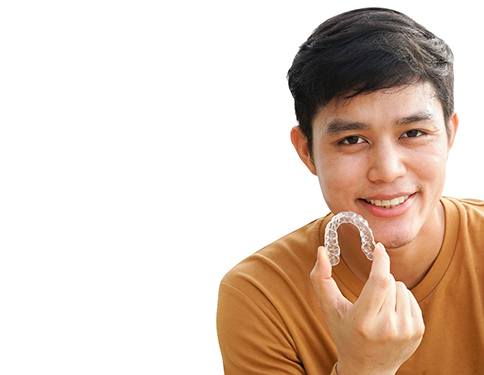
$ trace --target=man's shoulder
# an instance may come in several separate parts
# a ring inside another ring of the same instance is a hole
[[[470,198],[460,198],[444,197],[443,199],[451,202],[471,220],[484,220],[484,201],[482,200]]]
[[[459,223],[458,226],[460,234],[467,233],[480,242],[482,241],[482,234],[484,231],[484,201],[476,199],[464,198],[455,198],[446,197],[442,198],[447,202],[447,207],[456,207],[449,210],[449,215],[455,218],[455,223]]]
[[[266,285],[272,282],[276,279],[293,278],[300,274],[307,275],[314,262],[318,247],[321,243],[322,238],[321,229],[325,217],[323,217],[312,221],[276,240],[250,255],[232,268],[222,279],[222,283],[239,289],[248,284],[253,285],[259,283]]]

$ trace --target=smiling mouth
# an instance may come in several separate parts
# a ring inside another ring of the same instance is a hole
[[[413,194],[409,195],[404,195],[397,197],[394,198],[390,200],[383,200],[361,199],[363,200],[367,203],[377,207],[389,209],[397,207],[404,203],[409,197],[413,195]]]

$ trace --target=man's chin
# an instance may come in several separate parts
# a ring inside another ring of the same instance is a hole
[[[379,236],[375,233],[375,242],[380,242],[384,245],[386,249],[395,249],[403,247],[409,244],[413,241],[414,237],[410,233],[406,233],[402,230],[398,231],[391,232],[386,232],[383,236]]]
[[[392,249],[396,249],[404,247],[404,246],[409,244],[411,242],[410,240],[396,239],[390,239],[392,240],[384,241],[380,241],[384,246],[387,250]]]

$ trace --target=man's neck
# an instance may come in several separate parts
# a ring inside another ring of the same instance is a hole
[[[435,211],[433,217],[431,217],[414,240],[402,247],[386,249],[391,258],[391,272],[396,280],[402,281],[410,289],[417,285],[425,276],[437,257],[443,242],[445,227],[444,211],[441,203],[438,203],[438,207]],[[368,277],[372,263],[368,261],[362,252],[357,230],[351,226],[345,226],[340,237],[341,256],[351,271],[365,284]]]

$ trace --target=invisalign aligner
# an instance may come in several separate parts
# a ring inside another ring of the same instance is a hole
[[[325,230],[324,241],[325,246],[331,265],[334,266],[338,264],[340,260],[340,247],[339,247],[337,230],[340,225],[344,223],[348,223],[352,224],[358,228],[360,234],[361,244],[361,248],[363,252],[369,260],[373,260],[373,253],[375,246],[373,234],[368,225],[368,222],[359,214],[352,212],[341,212],[336,214],[326,226]]]

